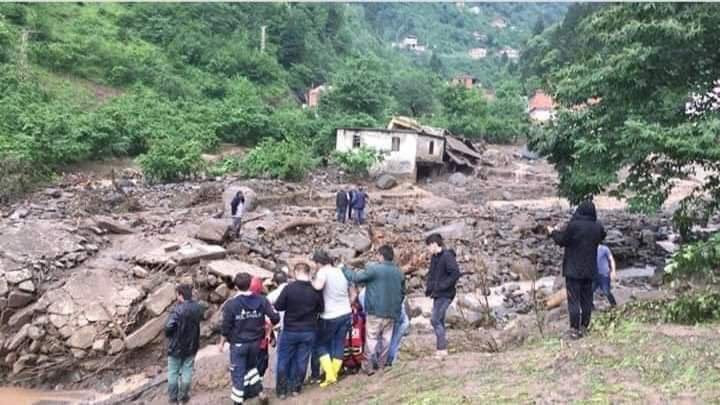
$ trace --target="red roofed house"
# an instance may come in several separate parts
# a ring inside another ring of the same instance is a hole
[[[555,103],[551,96],[546,94],[541,90],[537,90],[535,94],[529,100],[528,110],[531,120],[538,122],[546,122],[553,118],[554,114],[554,109]]]

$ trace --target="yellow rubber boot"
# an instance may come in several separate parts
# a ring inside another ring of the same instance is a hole
[[[339,378],[340,371],[342,370],[342,366],[343,362],[341,359],[332,359],[332,365],[333,363],[336,379]]]
[[[325,379],[320,385],[320,387],[326,387],[337,382],[337,374],[335,371],[335,366],[332,360],[329,355],[325,355],[319,358],[320,365],[325,374]]]

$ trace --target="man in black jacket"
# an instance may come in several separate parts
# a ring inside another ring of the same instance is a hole
[[[274,305],[278,311],[284,311],[283,328],[277,351],[277,379],[276,386],[278,397],[283,399],[289,394],[296,395],[300,393],[305,377],[311,352],[314,345],[318,323],[318,318],[323,309],[323,300],[322,293],[316,290],[312,285],[309,265],[305,263],[299,263],[294,266],[295,280],[287,285],[280,294]]]
[[[596,208],[591,201],[584,201],[579,205],[567,227],[563,231],[556,228],[550,229],[550,235],[557,244],[564,247],[562,274],[565,277],[570,325],[569,338],[574,339],[582,337],[590,322],[593,296],[593,280],[598,272],[597,261],[597,254],[598,246],[606,236],[604,228],[597,220]]]
[[[193,370],[194,359],[199,347],[200,329],[200,322],[203,317],[204,307],[192,299],[192,285],[182,284],[176,288],[178,303],[173,310],[168,319],[165,328],[165,334],[169,341],[168,350],[168,393],[171,404],[178,401],[183,402],[188,402]]]
[[[459,268],[453,251],[444,248],[443,240],[440,234],[434,233],[426,238],[426,244],[431,255],[430,269],[428,275],[425,295],[433,299],[433,306],[431,318],[431,324],[434,330],[436,337],[436,357],[443,360],[447,355],[447,348],[448,344],[446,336],[445,319],[446,313],[450,305],[456,294],[456,284],[460,276]]]
[[[337,221],[341,223],[345,223],[348,217],[348,211],[350,200],[349,193],[343,190],[339,190],[336,195],[336,205]]]
[[[224,340],[230,343],[230,356],[232,385],[231,392],[231,400],[236,404],[242,404],[244,400],[259,396],[262,401],[267,401],[263,391],[262,380],[257,369],[257,360],[260,348],[260,342],[265,336],[265,316],[269,318],[273,325],[277,324],[280,318],[269,302],[264,296],[254,294],[249,290],[252,278],[248,273],[241,272],[236,275],[234,281],[235,287],[240,291],[237,295],[225,303],[223,307],[223,318],[221,331]],[[224,343],[221,339],[220,347],[222,351]]]

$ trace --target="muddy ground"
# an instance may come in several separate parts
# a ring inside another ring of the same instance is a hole
[[[96,400],[122,399],[163,376],[164,344],[160,330],[174,299],[173,285],[180,280],[193,282],[199,298],[210,306],[202,330],[204,345],[217,341],[218,307],[230,294],[219,281],[219,276],[242,270],[267,278],[318,248],[327,249],[336,257],[359,268],[373,256],[372,249],[385,242],[395,246],[397,258],[407,275],[413,322],[405,353],[421,365],[430,346],[428,302],[422,295],[427,260],[422,241],[428,232],[441,231],[456,252],[463,271],[471,273],[460,281],[460,295],[452,307],[449,321],[456,334],[478,333],[478,339],[469,339],[455,351],[477,352],[514,347],[531,337],[537,308],[560,286],[555,282],[562,251],[551,243],[544,231],[545,226],[565,222],[571,213],[568,204],[555,196],[557,176],[545,161],[522,159],[519,147],[488,146],[484,165],[473,175],[443,176],[381,190],[369,180],[348,179],[335,170],[319,171],[304,183],[294,184],[268,180],[245,180],[231,177],[148,187],[133,168],[77,170],[20,203],[0,208],[0,339],[2,384],[56,390],[90,390]],[[608,230],[608,241],[621,267],[628,270],[618,289],[625,299],[638,299],[657,290],[665,256],[676,247],[667,214],[647,217],[625,213],[622,202],[609,198],[598,198],[599,215]],[[369,225],[359,226],[334,223],[334,192],[359,182],[367,185],[370,194]],[[246,215],[242,240],[230,241],[225,238],[227,197],[240,188],[247,192],[252,210]],[[221,391],[222,381],[199,377],[198,391]],[[562,307],[548,313],[548,330],[561,326],[565,317]],[[151,404],[162,390],[162,386],[145,392],[137,401]]]

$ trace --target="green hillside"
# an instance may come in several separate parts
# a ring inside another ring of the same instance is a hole
[[[501,15],[510,25],[492,35],[490,46],[522,46],[537,22],[560,18],[565,6],[545,5],[478,5],[480,13],[450,4],[293,4],[289,3],[243,4],[73,4],[0,4],[0,151],[3,199],[26,189],[29,185],[69,163],[112,156],[136,156],[149,179],[164,181],[180,179],[205,169],[199,153],[213,150],[221,141],[251,146],[270,138],[305,149],[307,156],[325,156],[332,147],[333,129],[341,125],[383,125],[392,114],[414,115],[429,123],[446,126],[465,135],[505,141],[525,135],[524,96],[527,92],[517,78],[515,64],[494,56],[479,63],[461,55],[476,41],[472,32],[492,30],[486,23]],[[447,87],[447,78],[460,71],[477,74],[485,86],[498,89],[497,101],[489,103],[477,92]],[[434,45],[421,56],[391,47],[393,39],[412,32]],[[332,85],[316,111],[302,108],[306,90],[319,83]],[[266,29],[265,49],[261,49],[262,26]]]

